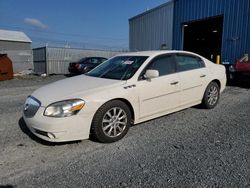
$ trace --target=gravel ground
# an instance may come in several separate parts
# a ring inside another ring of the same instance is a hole
[[[52,76],[44,78],[33,76],[28,76],[8,81],[0,82],[0,146],[1,150],[0,161],[0,187],[250,187],[250,89],[239,87],[227,87],[221,97],[220,102],[214,110],[206,110],[195,107],[188,109],[131,127],[127,136],[118,142],[110,144],[103,144],[89,140],[59,144],[50,144],[40,140],[31,135],[21,118],[21,110],[25,99],[31,92],[45,84],[64,78],[64,76]]]

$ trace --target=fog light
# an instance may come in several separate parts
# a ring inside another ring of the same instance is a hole
[[[55,137],[56,136],[52,133],[47,133],[47,135],[50,139],[54,139]]]

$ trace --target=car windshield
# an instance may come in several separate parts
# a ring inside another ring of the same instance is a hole
[[[88,73],[86,74],[89,76],[105,78],[111,79],[122,80],[126,80],[131,78],[143,63],[149,57],[147,56],[117,56],[106,61]]]

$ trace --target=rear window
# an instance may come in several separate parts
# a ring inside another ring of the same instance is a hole
[[[191,70],[200,68],[205,67],[204,63],[201,59],[201,58],[193,56],[187,55],[177,55],[176,58],[177,66],[177,70],[178,72]]]

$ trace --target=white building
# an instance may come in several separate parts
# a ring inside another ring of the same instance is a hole
[[[24,70],[33,69],[33,59],[32,50],[31,46],[32,42],[31,40],[25,33],[17,31],[1,30],[0,31],[0,53],[3,54],[7,54],[10,59],[12,60],[14,72],[16,73]]]

